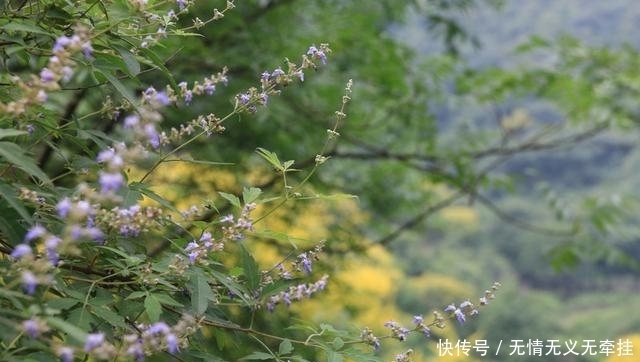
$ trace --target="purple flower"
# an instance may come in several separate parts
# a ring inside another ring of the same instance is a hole
[[[96,227],[88,227],[87,229],[86,227],[86,232],[89,238],[98,243],[103,243],[105,239],[103,232],[98,228]]]
[[[38,281],[35,275],[30,271],[27,270],[22,272],[22,282],[23,288],[26,293],[30,295],[34,294],[38,283]]]
[[[192,102],[193,96],[193,94],[191,90],[186,90],[184,96],[184,100],[187,105],[188,105]]]
[[[20,244],[16,245],[12,253],[11,252],[11,257],[16,258],[14,259],[19,259],[25,256],[32,255],[32,251],[31,247],[27,244],[22,243],[24,244]]]
[[[113,159],[113,158],[116,154],[115,155],[115,150],[112,148],[108,148],[108,149],[101,151],[98,155],[96,159],[96,161],[100,163],[107,162],[108,162]]]
[[[31,319],[22,322],[22,326],[24,330],[27,334],[33,338],[35,338],[39,336],[41,332],[40,327],[38,321]]]
[[[292,301],[291,302],[291,297],[290,293],[283,293],[282,296],[282,298],[286,306],[289,307],[291,305]]]
[[[64,82],[68,82],[71,78],[73,74],[73,70],[72,68],[68,66],[64,66],[61,71],[62,73],[62,81]]]
[[[61,347],[58,351],[58,355],[60,358],[62,362],[72,362],[73,360],[73,349],[69,347]]]
[[[70,38],[66,36],[62,36],[58,38],[57,38],[52,50],[55,54],[63,50],[67,46],[71,43],[71,38]]]
[[[211,242],[212,242],[212,237],[211,233],[207,231],[208,232],[204,232],[200,238],[199,241],[204,243]]]
[[[242,104],[245,105],[250,101],[251,97],[249,94],[245,93],[239,95],[239,98]]]
[[[31,135],[35,132],[35,127],[31,124],[27,124],[26,126],[26,130],[30,136]]]
[[[297,257],[300,259],[300,263],[303,269],[307,275],[311,274],[312,270],[312,262],[308,257],[306,253],[301,254]]]
[[[93,49],[90,43],[88,42],[84,42],[81,47],[84,57],[88,60],[92,58],[92,55]]]
[[[261,79],[266,82],[267,81],[268,81],[271,75],[270,74],[268,71],[264,71],[261,75]]]
[[[148,334],[153,335],[157,335],[161,334],[165,335],[170,332],[170,327],[164,322],[156,322],[148,327],[147,332]]]
[[[138,115],[134,114],[132,115],[130,115],[124,118],[124,125],[123,125],[125,129],[129,129],[133,128],[138,125],[140,121],[140,117]]]
[[[309,55],[314,56],[318,51],[317,47],[312,45],[308,48],[307,55]]]
[[[120,172],[110,173],[106,173],[101,173],[99,178],[99,182],[101,189],[101,193],[106,193],[118,190],[122,186],[124,185],[124,178]]]
[[[45,67],[40,73],[40,78],[43,83],[50,83],[55,81],[56,79],[56,74],[51,70]]]
[[[271,77],[275,78],[282,75],[285,75],[285,73],[280,67],[278,68],[277,68],[272,72]]]
[[[131,356],[137,361],[143,361],[145,356],[144,350],[143,347],[142,342],[141,340],[137,340],[136,342],[130,345],[127,349],[126,353]]]
[[[206,94],[208,95],[212,95],[216,89],[215,84],[213,84],[208,78],[205,82],[204,89]]]
[[[36,225],[29,229],[29,230],[25,236],[25,241],[29,241],[40,238],[41,237],[47,233],[46,229],[40,225]]]
[[[149,123],[144,126],[144,131],[147,138],[150,144],[153,148],[158,148],[160,145],[160,139],[156,129],[154,125]]]
[[[177,0],[177,4],[178,4],[180,10],[184,9],[186,5],[186,1],[184,0]]]
[[[314,46],[310,46],[306,54],[319,59],[320,59],[323,64],[326,64],[326,54],[321,50]]]
[[[423,317],[418,315],[417,315],[413,317],[413,323],[417,325],[423,323]]]
[[[60,201],[56,206],[56,207],[59,217],[64,218],[66,218],[69,213],[70,212],[73,205],[69,198],[66,197]]]
[[[167,92],[162,91],[161,92],[157,92],[154,99],[156,99],[154,100],[160,104],[160,105],[165,106],[169,105],[171,102],[171,101],[166,93]]]
[[[58,264],[59,260],[59,256],[57,252],[57,248],[62,241],[61,239],[55,236],[49,236],[45,241],[45,249],[47,257],[52,264],[52,265],[56,266]]]
[[[448,313],[452,313],[453,312],[457,309],[455,305],[456,304],[451,304],[446,307],[445,307],[444,311]]]
[[[87,353],[88,352],[99,347],[103,344],[105,340],[105,336],[104,333],[94,333],[92,334],[88,334],[86,337],[84,349]]]
[[[166,336],[167,349],[169,353],[174,354],[179,351],[179,343],[178,339],[175,334],[171,333],[167,333]]]
[[[458,321],[461,325],[465,323],[466,319],[464,314],[459,308],[455,310],[454,313]]]

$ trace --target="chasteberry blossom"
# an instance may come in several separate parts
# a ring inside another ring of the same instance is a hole
[[[10,256],[16,259],[20,259],[27,256],[31,256],[33,253],[32,248],[27,244],[19,244],[17,245],[16,245],[13,251]]]
[[[101,346],[105,341],[105,337],[104,333],[96,333],[92,334],[88,334],[86,337],[84,349],[87,352],[95,349]]]

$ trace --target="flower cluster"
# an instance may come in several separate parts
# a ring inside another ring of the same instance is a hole
[[[163,210],[157,207],[147,206],[142,207],[136,204],[129,207],[123,207],[117,206],[109,210],[100,210],[97,219],[101,224],[105,224],[110,228],[117,230],[123,236],[137,236],[142,232],[146,232],[162,218]]]
[[[410,330],[398,324],[397,322],[393,321],[389,321],[384,324],[384,326],[391,329],[391,337],[399,340],[400,341],[405,341],[407,337],[410,332]]]
[[[412,349],[408,349],[406,352],[398,354],[394,359],[393,362],[412,362],[411,354],[412,355],[413,354],[413,350]]]
[[[222,241],[216,242],[213,238],[210,232],[204,232],[201,236],[198,241],[194,240],[188,243],[184,250],[188,257],[189,262],[192,264],[197,264],[208,265],[208,256],[210,252],[218,251],[222,251],[224,248],[224,244]]]
[[[266,300],[266,307],[268,311],[273,311],[278,303],[284,303],[288,308],[292,303],[294,301],[298,301],[306,298],[310,298],[313,294],[326,288],[328,277],[328,275],[324,275],[323,277],[314,283],[294,285],[289,287],[287,290],[271,296]]]
[[[93,50],[91,44],[89,30],[83,26],[76,26],[73,36],[67,36],[63,35],[57,38],[53,46],[51,55],[48,59],[47,65],[40,71],[39,77],[32,75],[30,80],[25,82],[24,80],[16,76],[12,77],[12,81],[22,92],[22,97],[17,100],[6,103],[0,103],[0,113],[6,113],[14,115],[21,115],[32,105],[42,104],[48,99],[47,92],[55,91],[61,88],[59,82],[66,82],[70,80],[73,74],[73,68],[76,64],[73,55],[81,51],[86,59],[91,59]]]
[[[201,95],[213,95],[216,89],[216,85],[220,83],[224,84],[226,86],[228,83],[228,79],[227,74],[228,70],[225,66],[222,71],[209,77],[205,77],[202,83],[196,80],[190,89],[187,82],[183,81],[178,84],[179,90],[178,95],[187,106],[191,103],[194,95],[200,96]]]
[[[321,44],[320,47],[313,46],[309,47],[307,53],[302,55],[302,64],[299,66],[287,59],[286,62],[286,70],[279,67],[271,71],[265,70],[260,77],[261,85],[260,89],[254,87],[250,88],[245,92],[236,95],[236,101],[235,108],[252,113],[257,111],[257,105],[266,106],[270,95],[278,94],[282,88],[297,80],[304,82],[304,70],[317,68],[315,61],[319,60],[324,64],[326,61],[326,55],[331,52],[328,44]]]
[[[222,227],[224,238],[230,240],[240,240],[244,239],[244,232],[253,230],[253,223],[250,214],[257,206],[255,203],[246,203],[243,208],[240,215],[237,219],[231,214],[225,216],[219,221],[226,225]]]
[[[176,325],[171,327],[162,321],[147,325],[140,324],[136,327],[140,332],[137,334],[128,334],[123,337],[125,345],[125,353],[137,361],[143,361],[146,355],[149,355],[159,351],[166,351],[171,354],[178,353],[181,346],[185,346],[187,342],[186,338],[194,332],[197,326],[196,320],[191,315],[183,315]]]
[[[447,320],[455,318],[461,325],[466,322],[467,317],[474,316],[479,313],[476,306],[471,302],[467,300],[462,302],[458,306],[451,304],[444,308],[445,315],[438,311],[433,311],[433,319],[431,323],[426,323],[423,317],[419,315],[414,316],[412,321],[414,326],[411,330],[394,321],[388,321],[383,325],[388,328],[392,331],[386,338],[392,338],[401,341],[405,341],[410,333],[415,332],[422,333],[426,338],[431,336],[431,327],[445,328]],[[379,340],[374,334],[372,330],[367,327],[361,333],[361,337],[364,343],[373,346],[377,351],[380,347]],[[498,282],[494,282],[490,290],[486,290],[483,296],[479,298],[479,306],[487,305],[489,300],[495,298],[495,293],[502,285]],[[398,355],[395,361],[411,361],[410,354],[410,350],[405,353]]]
[[[325,244],[321,242],[313,248],[315,249],[299,254],[296,258],[296,260],[292,263],[295,270],[299,272],[302,271],[308,275],[311,274],[313,261],[319,260],[319,254],[322,250]]]
[[[20,278],[23,289],[26,294],[33,295],[36,291],[38,285],[51,285],[53,281],[52,269],[58,264],[58,257],[57,248],[60,243],[60,239],[53,235],[41,225],[35,225],[29,229],[24,239],[24,242],[15,246],[10,256],[16,260],[15,266],[15,270],[20,272]],[[37,256],[31,244],[38,244],[40,243],[44,244],[46,253],[48,258],[41,258]]]
[[[381,345],[378,337],[375,336],[373,332],[369,327],[366,327],[361,331],[360,336],[361,340],[366,344],[372,346],[376,351],[380,351]]]

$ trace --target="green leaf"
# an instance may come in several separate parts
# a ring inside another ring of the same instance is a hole
[[[274,153],[263,148],[257,148],[256,152],[264,159],[272,165],[276,170],[280,171],[284,171],[284,168],[277,155],[277,154]]]
[[[327,361],[330,362],[340,362],[344,361],[344,356],[340,353],[336,351],[330,350],[328,350],[326,351],[327,355]]]
[[[183,307],[183,304],[177,301],[168,295],[164,294],[155,294],[156,293],[153,294],[162,305],[165,305],[177,307]]]
[[[164,76],[169,79],[170,84],[174,89],[178,88],[172,73],[165,65],[165,61],[158,56],[155,52],[148,48],[142,48],[137,50],[143,54],[145,62],[152,66],[161,71]]]
[[[264,352],[254,352],[240,359],[241,360],[266,360],[275,359],[275,356],[272,355]]]
[[[19,32],[32,33],[50,36],[52,35],[51,32],[45,30],[38,26],[31,23],[21,21],[16,17],[12,17],[10,22],[4,25],[0,25],[0,29],[2,29],[8,32]]]
[[[47,308],[49,308],[59,310],[65,310],[70,308],[81,302],[79,300],[72,298],[57,298],[55,299],[50,300],[46,302]]]
[[[150,189],[148,185],[143,183],[135,182],[129,185],[129,189],[139,191],[143,195],[155,201],[159,204],[168,209],[175,212],[179,211],[167,200]]]
[[[24,204],[18,200],[15,196],[15,189],[7,184],[0,181],[0,196],[6,200],[9,205],[26,221],[30,224],[33,223],[31,215],[24,206]]]
[[[250,232],[250,235],[259,238],[267,239],[271,239],[279,242],[291,244],[293,247],[297,248],[297,247],[291,237],[287,234],[282,232],[278,232],[270,230],[260,230],[258,231],[254,231]]]
[[[49,183],[51,182],[49,178],[35,163],[33,159],[25,155],[23,149],[16,144],[11,142],[4,142],[0,142],[0,156],[24,171],[28,174],[37,178],[44,182]]]
[[[123,328],[125,329],[129,327],[125,322],[123,316],[107,308],[92,308],[91,312],[97,317],[105,321],[114,327]],[[146,308],[146,302],[145,305]]]
[[[126,99],[134,106],[138,112],[142,113],[142,111],[138,105],[138,101],[133,95],[128,87],[127,87],[117,78],[110,72],[94,66],[95,71],[99,73],[105,77],[108,82],[112,84],[115,89]]]
[[[242,261],[245,279],[246,279],[248,288],[251,290],[255,290],[258,286],[261,278],[261,274],[257,264],[251,253],[249,253],[245,246],[241,243],[242,257]]]
[[[27,134],[29,134],[25,131],[14,129],[0,129],[0,139],[6,137],[11,137],[23,135]]]
[[[568,269],[575,268],[580,261],[580,256],[577,254],[574,246],[570,244],[565,243],[557,246],[551,249],[548,253],[548,255],[551,259],[550,263],[554,270],[559,271],[564,269]]]
[[[243,200],[245,204],[254,202],[261,195],[262,191],[261,189],[253,187],[249,188],[244,188],[243,191]]]
[[[344,342],[342,338],[338,337],[337,337],[333,340],[332,344],[333,348],[337,350],[341,349],[344,345]]]
[[[287,355],[291,353],[294,349],[290,340],[288,339],[284,339],[280,344],[279,346],[278,355],[281,356]]]
[[[188,288],[191,295],[191,302],[195,315],[201,315],[205,313],[209,305],[209,301],[215,298],[215,296],[209,285],[205,273],[199,268],[194,268],[188,283]]]
[[[254,304],[251,301],[247,299],[247,292],[245,288],[241,285],[232,280],[228,275],[219,272],[212,269],[208,271],[216,280],[227,288],[237,297],[241,299],[246,305],[251,306]]]
[[[45,317],[47,324],[57,330],[61,331],[65,333],[80,343],[84,343],[86,338],[87,332],[86,332],[79,328],[75,325],[55,317]]]
[[[232,194],[227,193],[223,192],[218,192],[220,196],[227,200],[228,201],[235,207],[240,209],[241,208],[242,208],[240,200],[238,197]]]
[[[116,45],[112,45],[120,55],[131,75],[135,76],[139,74],[141,69],[140,64],[136,58],[134,54],[133,54],[127,49],[123,47]]]
[[[151,323],[156,322],[160,319],[160,317],[162,310],[161,304],[158,300],[154,295],[150,294],[145,299],[144,303],[145,311]]]
[[[124,299],[129,300],[138,299],[143,297],[147,295],[148,293],[144,291],[135,291],[131,293]]]

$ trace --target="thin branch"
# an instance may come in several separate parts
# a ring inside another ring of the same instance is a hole
[[[429,216],[442,209],[450,205],[457,200],[465,196],[465,193],[461,190],[459,190],[446,198],[430,206],[401,225],[393,231],[385,236],[376,241],[373,245],[378,244],[385,246],[397,238],[406,231],[416,226]]]
[[[563,230],[547,228],[532,224],[516,217],[506,212],[497,206],[496,204],[486,197],[476,193],[474,198],[477,200],[491,211],[492,213],[505,222],[521,229],[540,234],[557,237],[562,237],[573,236],[576,232],[573,230]]]
[[[563,137],[550,141],[542,143],[537,142],[536,139],[522,143],[522,144],[512,147],[502,147],[490,148],[483,150],[469,153],[464,155],[476,159],[492,156],[507,156],[527,152],[542,151],[551,150],[579,143],[592,138],[596,136],[609,127],[608,123],[602,123],[582,132]]]

